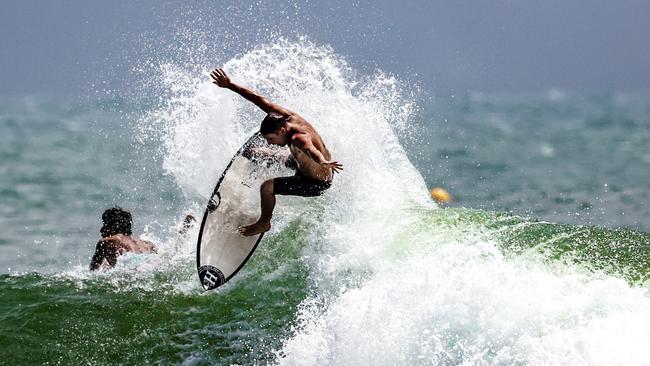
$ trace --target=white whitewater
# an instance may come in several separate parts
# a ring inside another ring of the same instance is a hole
[[[310,295],[301,305],[292,334],[277,352],[278,365],[521,364],[648,364],[650,357],[650,303],[644,289],[629,287],[623,280],[587,272],[568,266],[551,267],[532,257],[503,258],[489,232],[479,226],[462,228],[440,227],[425,219],[437,207],[429,200],[424,180],[408,159],[395,131],[407,131],[416,108],[398,79],[381,73],[362,78],[330,49],[305,40],[291,41],[280,39],[273,43],[262,45],[221,65],[206,65],[204,75],[195,75],[169,64],[163,68],[165,84],[174,96],[167,106],[149,117],[164,129],[166,155],[164,166],[195,204],[204,205],[220,173],[245,139],[257,129],[264,114],[231,92],[210,84],[208,74],[211,67],[223,66],[233,80],[254,89],[304,116],[321,132],[334,158],[344,164],[345,172],[335,177],[333,186],[322,198],[280,198],[270,235],[280,231],[286,223],[298,218],[312,228],[309,245],[303,250],[302,259],[309,268]]]

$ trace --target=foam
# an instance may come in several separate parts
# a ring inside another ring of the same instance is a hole
[[[322,198],[279,198],[271,234],[281,232],[285,225],[297,219],[310,226],[309,245],[302,251],[300,260],[309,268],[310,295],[302,302],[293,331],[277,354],[277,364],[323,365],[384,364],[594,364],[641,363],[650,358],[646,345],[650,340],[650,304],[643,290],[629,287],[624,281],[563,266],[556,268],[529,257],[503,258],[490,234],[483,228],[442,228],[426,222],[427,214],[438,208],[430,200],[423,178],[411,164],[395,133],[408,133],[416,108],[398,79],[380,72],[368,77],[358,77],[348,64],[331,49],[303,39],[293,41],[279,39],[254,49],[221,65],[233,80],[255,90],[310,120],[322,135],[334,158],[344,164],[344,172],[335,177],[333,186]],[[257,129],[264,114],[234,93],[211,85],[207,69],[199,76],[170,65],[162,65],[162,87],[173,94],[164,107],[151,113],[145,121],[161,127],[165,152],[164,168],[186,193],[188,204],[203,205],[211,192],[214,182],[240,144]]]
[[[304,302],[293,337],[287,340],[278,355],[280,365],[330,365],[461,364],[639,364],[650,358],[650,351],[644,346],[650,339],[650,304],[644,290],[631,288],[621,279],[599,277],[570,268],[554,269],[529,258],[504,259],[492,243],[467,238],[459,243],[449,239],[445,245],[431,239],[431,249],[379,270],[362,286],[345,290],[338,296]],[[429,232],[435,237],[433,226]]]

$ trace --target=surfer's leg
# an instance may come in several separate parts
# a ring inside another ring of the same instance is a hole
[[[270,230],[271,225],[270,223],[275,205],[276,201],[274,191],[274,179],[263,182],[260,188],[261,206],[261,215],[257,222],[253,224],[239,228],[240,233],[245,236],[250,236],[265,232]]]
[[[270,179],[263,182],[260,189],[261,201],[261,212],[260,221],[264,221],[270,223],[272,215],[276,202],[274,191],[274,179]]]

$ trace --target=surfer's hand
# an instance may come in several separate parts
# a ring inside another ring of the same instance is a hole
[[[218,68],[214,70],[213,70],[210,75],[213,80],[213,82],[212,83],[217,85],[220,87],[224,88],[228,88],[231,84],[231,82],[229,78],[223,69]]]
[[[332,169],[333,173],[338,173],[343,170],[343,165],[338,162],[334,161],[325,161],[320,164],[323,166],[324,166],[328,167]]]

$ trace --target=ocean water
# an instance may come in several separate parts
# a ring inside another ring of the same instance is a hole
[[[196,227],[185,236],[178,235],[179,221],[189,212],[199,217],[216,180],[238,147],[255,130],[264,114],[232,93],[210,84],[207,74],[211,65],[191,70],[166,61],[152,65],[160,75],[139,99],[124,95],[80,101],[33,98],[0,103],[0,315],[0,364],[141,364],[186,365],[239,364],[318,365],[649,364],[650,300],[647,293],[650,277],[650,97],[621,94],[576,95],[555,90],[539,95],[485,95],[435,96],[382,71],[364,76],[328,47],[303,40],[278,39],[255,47],[223,64],[233,78],[312,120],[345,170],[325,195],[310,199],[283,196],[278,202],[272,228],[246,267],[231,282],[215,291],[203,293],[195,272]],[[98,238],[102,210],[117,204],[134,212],[134,232],[159,244],[159,255],[123,255],[115,269],[92,274],[86,267]],[[429,187],[445,186],[455,198],[450,207],[439,207],[429,198]]]

